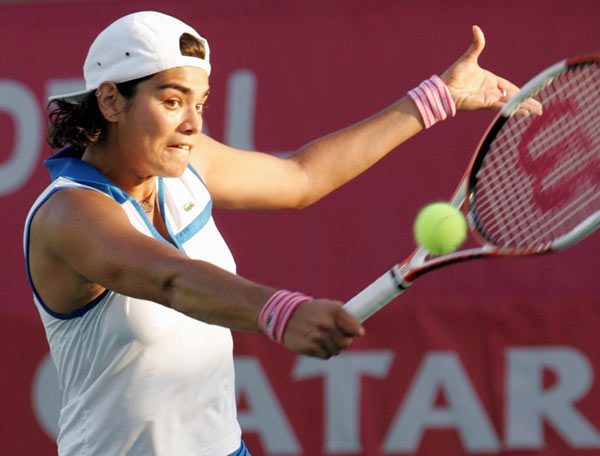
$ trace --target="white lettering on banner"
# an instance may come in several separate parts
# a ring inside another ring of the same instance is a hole
[[[510,450],[527,449],[542,454],[550,449],[545,442],[542,422],[553,427],[570,448],[600,449],[600,434],[574,405],[590,391],[594,378],[593,368],[585,354],[571,347],[510,348],[506,350],[505,426],[506,432],[503,448]],[[403,454],[416,452],[426,429],[456,429],[467,453],[502,453],[501,445],[456,352],[426,352],[382,444],[384,454]],[[388,350],[351,351],[325,362],[299,356],[289,376],[296,381],[321,375],[324,379],[324,454],[356,454],[362,451],[360,420],[361,414],[378,413],[362,401],[360,380],[363,375],[380,378],[387,377],[394,353]],[[236,393],[248,406],[237,414],[244,432],[257,433],[267,454],[289,455],[302,454],[302,448],[278,399],[284,400],[289,392],[282,391],[279,399],[271,385],[257,356],[236,356]],[[41,362],[33,379],[33,410],[44,430],[52,437],[56,435],[61,395],[55,371],[47,355]],[[557,379],[551,385],[544,387],[543,376],[545,370],[552,372]],[[310,424],[298,430],[306,439],[322,430],[310,429]],[[445,405],[436,405],[436,398],[442,392],[446,399]]]
[[[232,73],[228,79],[227,86],[226,115],[224,138],[225,143],[233,147],[248,150],[254,150],[254,128],[256,89],[256,76],[250,71],[244,70],[240,70]]]
[[[0,80],[0,111],[7,112],[15,124],[15,144],[8,160],[0,164],[0,196],[14,192],[23,186],[36,168],[40,148],[41,130],[42,126],[37,101],[28,87],[18,81],[6,80]]]
[[[256,75],[252,72],[248,70],[237,70],[232,73],[228,79],[227,84],[226,117],[225,121],[224,142],[228,145],[245,150],[256,150],[254,138],[254,127],[256,112]],[[276,156],[285,157],[289,156],[291,152],[269,152]]]
[[[507,351],[507,364],[509,375],[507,386],[508,397],[506,418],[506,447],[512,449],[540,449],[544,447],[543,423],[548,422],[573,448],[600,448],[600,434],[574,406],[575,402],[586,395],[593,384],[593,370],[587,358],[580,352],[568,347],[513,349]],[[543,370],[551,371],[556,379],[553,385],[543,389]]]
[[[85,83],[83,79],[79,78],[67,78],[63,79],[54,79],[49,81],[47,85],[46,95],[46,99],[52,96],[79,91],[85,89]]]
[[[451,352],[429,352],[425,358],[407,394],[403,405],[393,423],[384,443],[385,453],[400,453],[416,451],[426,428],[454,428],[458,431],[465,449],[470,452],[496,452],[499,448],[498,439],[457,355]],[[448,402],[448,406],[435,406],[435,399],[442,390]]]
[[[393,351],[381,351],[355,352],[351,351],[325,361],[312,358],[299,357],[292,373],[292,378],[300,380],[317,376],[324,376],[325,444],[325,450],[329,453],[361,453],[360,432],[361,386],[360,380],[362,375],[381,378],[386,376],[393,357]]]
[[[247,432],[255,432],[260,436],[262,444],[269,454],[300,454],[300,446],[274,392],[271,387],[259,362],[255,357],[245,356],[237,356],[235,360],[236,380],[236,397],[243,396],[248,406],[248,410],[238,411],[238,420],[242,429]]]

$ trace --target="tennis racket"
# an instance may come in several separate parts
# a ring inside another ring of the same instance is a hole
[[[442,256],[432,256],[422,247],[417,248],[403,263],[397,264],[344,305],[344,309],[362,322],[404,291],[420,276],[438,268],[473,259],[496,257],[537,255],[563,249],[576,243],[594,231],[600,225],[600,54],[564,60],[550,67],[525,84],[499,113],[484,136],[451,200],[451,204],[465,213],[471,234],[478,246]],[[534,98],[542,104],[543,115],[515,115],[520,105],[529,98]]]

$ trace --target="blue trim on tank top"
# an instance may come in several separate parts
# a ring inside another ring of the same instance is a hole
[[[172,246],[172,244],[159,233],[148,218],[138,202],[126,192],[122,190],[115,184],[108,179],[94,167],[88,163],[81,160],[82,152],[69,147],[65,147],[53,156],[45,160],[44,165],[49,169],[52,180],[60,177],[64,177],[85,185],[92,187],[110,196],[120,204],[130,200],[146,226],[154,238]],[[166,221],[164,202],[164,185],[163,178],[158,178],[159,192],[159,205],[167,231],[177,248],[183,251],[183,244],[189,240],[208,223],[212,215],[212,197],[197,218],[177,234],[172,232]],[[188,163],[188,167],[204,186],[208,190],[202,178],[192,165]]]
[[[182,244],[186,242],[190,239],[206,225],[210,219],[212,215],[212,200],[209,200],[205,207],[199,215],[192,222],[176,235],[177,242]]]
[[[68,145],[48,159],[44,160],[44,164],[49,171],[53,181],[59,177],[63,177],[98,190],[111,197],[120,204],[130,201],[147,228],[154,238],[168,245],[174,245],[159,233],[149,219],[139,203],[132,197],[107,178],[93,166],[81,160],[82,151],[78,151]],[[212,216],[212,198],[210,198],[206,206],[198,216],[180,232],[176,234],[172,233],[165,216],[164,195],[164,183],[162,178],[158,178],[158,197],[160,210],[168,233],[176,247],[184,252],[183,244],[190,239],[206,225]],[[37,299],[45,310],[51,315],[57,318],[66,319],[78,317],[84,314],[98,304],[109,291],[108,288],[98,297],[74,312],[67,314],[57,313],[48,308],[37,292],[31,279],[28,263],[29,233],[28,225],[26,241],[26,266],[29,283]],[[57,191],[64,188],[82,189],[82,187],[65,185],[55,189],[48,194],[32,214],[31,218],[48,198]],[[187,166],[202,183],[207,188],[202,178],[192,165]]]
[[[183,251],[183,244],[189,240],[205,226],[212,216],[212,198],[209,198],[209,200],[202,211],[197,217],[178,233],[173,233],[165,218],[165,224],[168,234],[179,249]],[[158,202],[161,213],[166,214],[165,210],[164,189],[164,182],[163,178],[158,178]],[[188,163],[188,168],[202,183],[208,192],[206,185],[195,169],[190,165]]]
[[[192,172],[200,181],[209,193],[209,201],[196,219],[195,219],[177,235],[177,241],[182,244],[186,242],[190,239],[207,224],[211,217],[212,217],[213,201],[208,187],[198,172],[192,165],[188,163],[188,167]]]
[[[30,231],[31,220],[45,201],[47,201],[56,191],[67,188],[83,189],[81,187],[75,186],[65,186],[63,187],[55,188],[39,203],[28,219],[25,230],[25,259],[26,273],[29,284],[37,300],[45,311],[50,315],[56,318],[65,320],[82,316],[87,312],[93,308],[108,294],[110,290],[106,289],[97,297],[82,307],[70,313],[59,313],[54,311],[47,306],[37,291],[32,279],[29,264],[29,253]]]
[[[242,441],[240,447],[234,452],[227,456],[251,456],[251,455],[246,446],[244,442],[245,441]]]
[[[44,164],[50,173],[52,182],[59,177],[64,177],[85,185],[92,187],[110,196],[121,204],[128,200],[132,200],[133,198],[107,178],[98,170],[93,166],[88,163],[81,160],[82,152],[76,150],[71,147],[66,147],[48,159],[44,160]]]

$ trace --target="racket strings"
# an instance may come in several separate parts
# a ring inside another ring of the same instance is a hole
[[[577,224],[572,221],[583,219],[597,210],[597,205],[598,192],[593,188],[589,188],[557,210],[550,212],[545,208],[545,216],[540,218],[538,212],[523,204],[523,198],[506,198],[504,202],[496,200],[491,203],[496,205],[489,213],[495,216],[493,224],[488,223],[486,229],[491,232],[500,233],[499,239],[503,245],[509,245],[521,248],[545,242],[543,234],[546,234],[546,241],[550,241],[571,229]],[[532,197],[533,190],[529,187],[525,188],[521,185],[520,187],[515,186],[512,190],[520,193],[526,200]],[[575,217],[577,211],[581,213],[580,217]],[[518,235],[522,236],[520,240],[516,239]]]
[[[583,206],[591,206],[599,197],[598,192],[591,189],[589,191],[580,195],[561,210],[558,211],[548,218],[543,225],[537,225],[537,229],[532,229],[528,230],[528,236],[523,237],[524,245],[531,245],[535,243],[537,239],[543,235],[547,227],[553,225],[560,225],[561,221],[566,217],[573,217],[573,213]],[[574,228],[576,226],[570,226],[569,230]],[[555,236],[554,239],[559,236]]]
[[[476,222],[483,235],[495,244],[516,248],[542,248],[558,237],[568,232],[592,214],[600,210],[600,71],[597,63],[570,67],[533,96],[544,105],[545,113],[540,117],[515,115],[508,119],[491,145],[477,174],[477,180],[472,205],[476,213]]]
[[[525,217],[516,218],[515,208],[518,208],[520,203],[515,201],[514,198],[510,198],[507,203],[513,205],[512,210],[504,211],[504,216],[506,220],[519,220],[520,222],[515,224],[512,231],[522,231],[529,227],[528,235],[521,240],[519,246],[528,245],[537,239],[547,226],[552,226],[556,228],[558,222],[570,212],[579,206],[572,204],[566,204],[562,210],[556,212],[554,216],[538,219],[529,219]],[[550,186],[565,179],[565,175],[572,175],[575,169],[583,160],[570,162],[570,166],[562,168],[564,169],[557,168],[558,171],[550,182]],[[517,195],[522,195],[527,199],[531,199],[532,190],[527,180],[520,180],[521,186],[513,188]],[[583,197],[575,200],[580,207],[583,204],[590,204],[593,200],[595,193],[593,192],[583,193]],[[503,243],[509,241],[508,235],[504,235]],[[588,194],[587,202],[580,201]],[[541,192],[538,188],[537,193]],[[567,226],[566,229],[572,228]]]
[[[532,221],[525,217],[517,217],[519,208],[523,205],[521,200],[531,198],[531,191],[530,182],[525,178],[513,184],[511,193],[503,192],[497,188],[493,188],[490,204],[487,209],[481,209],[480,213],[483,217],[487,217],[496,212],[505,221],[489,227],[493,230],[502,229],[509,221],[514,224],[513,231],[522,231]],[[545,179],[545,185],[550,188],[554,185],[557,185],[568,176],[573,176],[578,167],[585,166],[589,158],[588,153],[579,155],[573,155],[573,159],[563,162],[551,173]],[[507,162],[512,158],[508,155],[499,155],[499,159],[504,161],[498,167],[499,171],[496,176],[490,177],[489,183],[491,187],[501,185],[507,180],[507,174],[511,171],[507,167]],[[557,212],[557,216],[551,217],[544,221],[545,224],[558,223],[558,216],[565,216],[576,206],[569,204],[562,210]],[[595,194],[591,190],[576,200],[579,205],[590,204]],[[538,234],[542,229],[534,230],[534,225],[529,225],[532,231],[524,241],[530,244],[534,239],[531,234]],[[507,242],[505,234],[502,241]],[[589,196],[586,200],[582,197]],[[504,201],[498,201],[500,197]],[[514,144],[510,149],[517,146]],[[532,150],[532,155],[536,154]]]

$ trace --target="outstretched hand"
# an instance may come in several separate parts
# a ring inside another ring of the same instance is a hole
[[[454,100],[457,109],[466,111],[484,108],[499,110],[506,104],[508,100],[518,92],[519,88],[511,82],[480,67],[477,61],[485,46],[485,38],[481,29],[475,25],[472,29],[474,39],[465,54],[461,57],[440,76],[449,88]],[[542,114],[542,108],[540,103],[532,99],[527,99],[517,111],[523,114],[529,113]]]

